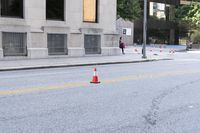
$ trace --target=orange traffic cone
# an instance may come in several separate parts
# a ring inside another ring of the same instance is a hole
[[[96,67],[95,69],[94,67],[94,74],[91,82],[89,83],[97,84],[101,82],[99,80],[98,82],[98,77],[96,73],[97,71]]]

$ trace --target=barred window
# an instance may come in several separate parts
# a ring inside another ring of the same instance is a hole
[[[46,19],[53,20],[59,20],[64,21],[64,0],[46,0]]]
[[[63,34],[48,34],[48,51],[49,55],[66,55],[67,53],[67,42],[66,44],[67,40],[67,35]]]
[[[83,21],[86,22],[90,22],[97,23],[98,19],[97,21],[98,7],[98,0],[83,0]]]
[[[15,33],[3,32],[2,35],[2,40],[3,50],[4,56],[23,56],[27,55],[27,37],[26,33]]]
[[[10,17],[23,18],[23,0],[0,0],[1,12],[1,16],[6,17]]]
[[[84,35],[84,40],[85,54],[101,54],[101,36],[99,35]]]

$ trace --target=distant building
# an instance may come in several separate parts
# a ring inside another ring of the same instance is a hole
[[[118,47],[118,35],[116,31],[116,0],[47,0],[0,0],[1,9],[0,14],[0,59],[10,57],[23,56],[26,58],[45,58],[53,56],[79,56],[99,54],[102,55],[113,55],[121,53]]]
[[[200,2],[200,0],[180,0],[180,4],[183,5],[187,4],[191,4],[192,1],[196,2]]]
[[[147,12],[147,17],[148,21],[147,26],[147,43],[149,44],[153,43],[160,44],[179,44],[179,39],[178,35],[179,31],[178,25],[175,22],[175,8],[180,4],[180,0],[150,0],[148,1]],[[143,41],[143,19],[139,20],[134,22],[134,42],[137,43],[142,43]],[[143,0],[141,0],[141,7],[143,10]]]
[[[134,44],[133,40],[134,32],[133,34],[134,28],[134,23],[130,21],[126,21],[121,18],[117,19],[117,30],[118,34],[122,37],[122,40],[126,45],[130,45],[129,46]]]

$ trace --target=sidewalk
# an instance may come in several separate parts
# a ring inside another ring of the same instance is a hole
[[[0,71],[18,70],[31,69],[47,68],[64,67],[82,66],[97,65],[114,64],[131,63],[146,62],[151,61],[164,60],[169,59],[173,59],[173,55],[168,53],[168,49],[164,49],[161,54],[158,48],[154,48],[150,53],[149,50],[151,48],[147,48],[147,59],[142,59],[141,48],[142,47],[136,47],[130,46],[132,47],[127,47],[125,50],[126,55],[110,56],[106,56],[96,55],[92,56],[76,57],[60,57],[41,59],[26,59],[8,60],[4,60],[0,61]]]

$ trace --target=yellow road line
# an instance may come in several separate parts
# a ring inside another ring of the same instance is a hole
[[[114,79],[102,81],[102,83],[106,83],[110,84],[108,83],[120,82],[130,80],[136,80],[151,79],[160,78],[170,76],[178,76],[183,75],[196,73],[200,73],[200,70],[193,70],[189,71],[173,71],[158,73],[145,74],[141,75],[133,75],[121,77]]]
[[[132,75],[120,77],[114,79],[108,80],[103,80],[102,79],[101,84],[109,84],[113,83],[126,81],[131,80],[135,80],[152,79],[165,77],[172,76],[178,76],[183,75],[196,73],[200,73],[200,70],[189,70],[187,71],[171,71],[159,73],[154,73],[138,75]],[[91,85],[90,83],[85,81],[85,82],[70,83],[61,85],[50,86],[38,87],[22,89],[6,90],[0,90],[0,95],[8,95],[21,94],[25,93],[42,92],[51,90],[62,89],[78,87],[90,86]]]
[[[27,89],[23,89],[7,90],[0,90],[0,95],[4,95],[19,94],[26,93],[39,92],[43,92],[45,91],[57,89],[61,89],[73,87],[81,87],[89,85],[89,83],[85,83],[81,82],[83,83],[71,83],[62,85],[52,86],[36,87]]]

